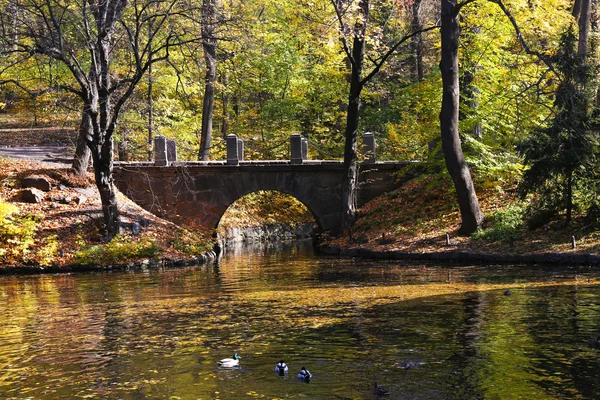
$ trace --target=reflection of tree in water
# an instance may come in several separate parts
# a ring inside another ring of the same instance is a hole
[[[536,322],[527,324],[528,333],[538,345],[532,353],[532,364],[540,378],[538,383],[551,396],[562,398],[573,398],[578,395],[587,398],[596,398],[600,392],[600,382],[597,378],[600,370],[600,355],[597,350],[589,348],[588,339],[597,335],[600,327],[600,308],[597,301],[597,291],[593,287],[578,286],[559,286],[541,290],[532,290],[529,295],[528,312]]]
[[[222,260],[221,267],[186,268],[133,274],[123,273],[45,277],[27,287],[8,280],[0,292],[6,296],[6,305],[0,304],[0,310],[26,334],[42,331],[42,336],[25,337],[17,344],[11,344],[5,329],[0,329],[3,347],[15,352],[27,345],[24,355],[49,356],[52,363],[33,365],[11,360],[28,370],[27,384],[36,398],[44,398],[42,382],[56,392],[54,398],[94,394],[101,397],[148,398],[190,397],[207,398],[216,391],[241,399],[251,391],[273,397],[278,393],[302,393],[307,398],[368,398],[375,382],[387,389],[393,399],[417,398],[440,399],[584,397],[593,398],[600,389],[597,382],[598,352],[587,347],[587,338],[594,336],[600,319],[600,308],[596,305],[600,286],[579,285],[568,275],[539,274],[525,281],[525,269],[452,268],[450,277],[448,268],[325,258],[295,257],[268,250],[256,255]],[[314,384],[299,386],[295,380],[273,380],[272,362],[284,358],[293,371],[305,364],[315,376]],[[241,352],[243,368],[231,374],[218,372],[215,359],[231,356],[234,350]],[[502,296],[507,285],[499,282],[503,274],[512,287],[512,296]],[[15,379],[3,388],[26,384]],[[535,287],[548,281],[551,287]],[[0,360],[8,358],[0,352]]]
[[[485,323],[484,318],[486,304],[485,299],[485,293],[479,292],[466,293],[462,301],[463,307],[463,314],[462,323],[456,334],[456,340],[459,345],[458,351],[454,353],[450,360],[453,364],[448,380],[448,385],[446,397],[449,399],[483,399],[484,397],[480,379],[480,365],[481,357],[479,353],[479,344],[481,337],[481,333],[482,325]]]

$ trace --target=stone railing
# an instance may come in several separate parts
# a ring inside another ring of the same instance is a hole
[[[175,140],[169,140],[161,135],[157,135],[154,141],[154,149],[155,157],[154,166],[168,166],[177,161],[177,148]],[[294,134],[290,136],[290,164],[302,164],[308,162],[308,140],[299,134]],[[234,134],[229,134],[226,138],[227,159],[226,165],[239,165],[239,162],[244,160],[244,141],[240,139]],[[374,134],[370,133],[363,133],[363,163],[370,164],[376,162],[376,144]]]

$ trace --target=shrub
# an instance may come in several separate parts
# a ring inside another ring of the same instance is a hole
[[[198,255],[205,253],[211,249],[214,244],[211,240],[207,240],[203,234],[188,231],[184,231],[184,234],[171,241],[170,246],[177,250],[185,254],[193,256]]]
[[[473,235],[473,239],[482,239],[490,241],[499,241],[512,242],[521,239],[522,235],[521,228],[523,224],[523,216],[525,208],[522,204],[515,204],[497,212],[494,214],[492,226],[490,228],[477,230]]]
[[[57,254],[59,249],[59,245],[57,235],[50,235],[44,239],[44,244],[36,253],[36,262],[41,265],[46,266],[51,265],[54,259]]]
[[[30,251],[30,247],[34,244],[34,240],[36,231],[36,222],[34,217],[30,216],[22,216],[18,215],[18,208],[0,199],[0,259],[6,261],[18,258],[23,258]]]
[[[100,245],[87,245],[81,239],[77,241],[82,248],[75,253],[75,261],[80,264],[85,265],[106,265],[123,261],[141,258],[148,258],[157,256],[161,251],[160,247],[150,238],[145,237],[133,239],[130,235],[118,235],[112,239],[109,243]]]

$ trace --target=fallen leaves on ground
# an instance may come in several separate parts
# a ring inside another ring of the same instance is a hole
[[[43,249],[49,238],[55,237],[58,244],[56,252],[44,263],[61,266],[69,265],[74,262],[76,252],[82,249],[82,245],[88,246],[104,244],[102,232],[103,222],[101,202],[91,174],[82,178],[73,175],[69,168],[58,168],[35,162],[0,159],[0,198],[18,207],[20,215],[31,215],[37,220],[35,242],[27,253],[18,258],[0,260],[3,265],[39,264]],[[160,249],[161,257],[177,260],[191,257],[189,252],[180,251],[175,244],[178,238],[193,236],[196,241],[202,242],[203,248],[210,249],[212,245],[210,232],[197,229],[193,232],[149,213],[118,192],[117,197],[124,226],[143,220],[149,224],[138,236],[129,234],[127,240],[143,243],[152,240]],[[30,175],[44,176],[52,183],[52,190],[46,193],[44,201],[38,204],[22,203],[20,197],[21,179]],[[82,204],[78,204],[75,199],[82,195],[86,198]]]
[[[517,241],[491,241],[458,235],[461,219],[455,195],[450,185],[441,179],[425,178],[411,181],[395,191],[390,192],[371,201],[358,210],[356,222],[352,228],[351,234],[347,231],[341,237],[329,240],[328,244],[345,248],[365,248],[375,250],[396,250],[414,252],[435,252],[464,251],[497,254],[532,254],[548,252],[567,252],[599,254],[600,250],[600,232],[588,229],[581,215],[570,224],[566,224],[561,220],[551,221],[543,227],[535,230],[529,230],[524,226],[520,231],[522,238]],[[496,187],[478,188],[477,193],[481,208],[488,220],[483,226],[489,226],[493,214],[516,200],[510,190],[502,190]],[[572,248],[572,236],[576,237],[576,249]],[[446,244],[448,233],[451,245]]]

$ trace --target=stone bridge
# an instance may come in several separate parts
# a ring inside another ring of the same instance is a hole
[[[319,161],[307,160],[306,142],[298,135],[292,135],[291,160],[277,161],[243,161],[243,144],[231,134],[228,139],[228,161],[193,162],[177,162],[173,143],[167,143],[159,138],[155,141],[156,159],[154,163],[115,163],[114,176],[117,187],[127,196],[148,211],[177,223],[193,224],[216,228],[221,218],[230,205],[247,194],[261,190],[274,190],[293,196],[305,205],[313,215],[320,231],[336,234],[340,232],[341,216],[341,184],[343,176],[343,164],[338,161]],[[403,179],[399,179],[399,174],[410,163],[404,162],[374,162],[374,144],[367,161],[360,164],[358,199],[359,206],[376,197],[399,186]]]

